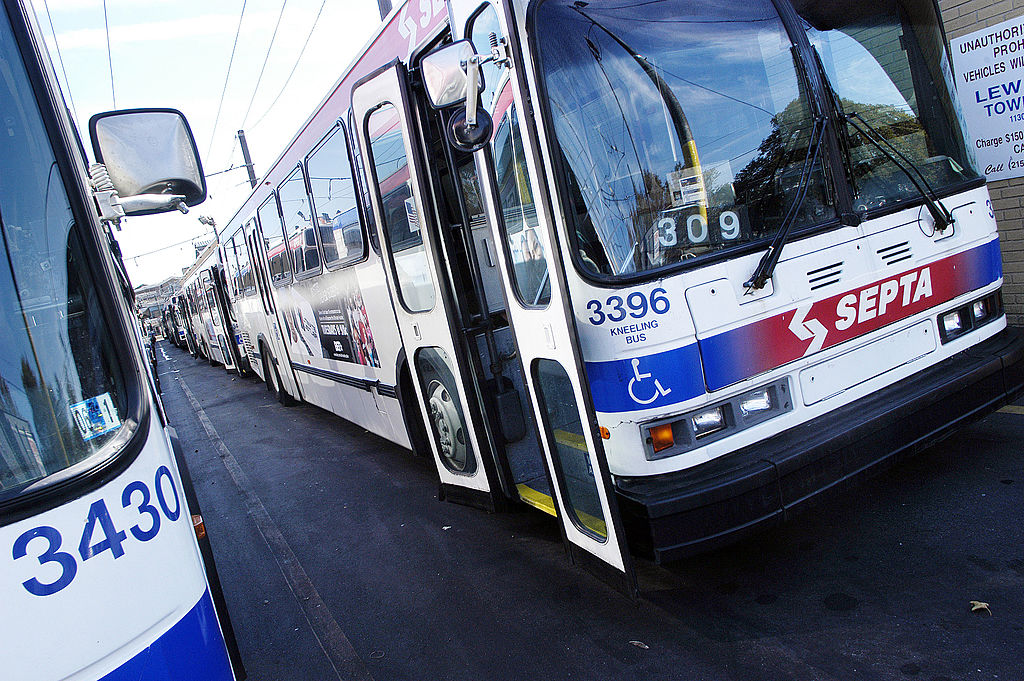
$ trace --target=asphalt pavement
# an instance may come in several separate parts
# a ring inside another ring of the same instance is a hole
[[[163,342],[158,353],[165,408],[185,450],[248,677],[255,681],[366,679],[376,680],[639,679],[800,681],[863,679],[963,680],[1024,678],[1024,407],[1007,407],[911,459],[771,531],[719,551],[661,567],[640,561],[638,569],[642,599],[633,602],[569,563],[555,520],[532,509],[498,515],[439,501],[433,464],[310,404],[285,409],[270,397],[263,384],[210,366]],[[972,611],[972,600],[989,604]]]

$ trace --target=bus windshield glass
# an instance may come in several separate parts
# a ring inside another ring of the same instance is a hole
[[[953,86],[943,37],[932,0],[876,0],[867,4],[856,0],[835,1],[827,3],[797,0],[795,4],[809,37],[820,58],[842,113],[853,118],[847,126],[844,145],[853,184],[854,206],[859,212],[883,207],[920,196],[907,175],[864,137],[872,133],[889,144],[921,173],[928,187],[935,191],[977,177],[974,159],[968,155],[952,92]]]
[[[537,10],[537,42],[549,110],[555,133],[580,268],[600,276],[633,275],[775,235],[791,205],[810,146],[814,122],[804,81],[796,67],[791,42],[771,0],[725,3],[688,0],[577,3],[570,0],[547,0]],[[791,227],[798,229],[836,216],[823,182],[821,155],[809,174],[807,195]]]
[[[804,160],[816,150],[811,142],[814,123],[807,80],[774,4],[768,0],[731,3],[685,0],[649,2],[546,0],[536,9],[537,47],[549,110],[578,264],[584,271],[605,278],[647,272],[775,235],[800,187]],[[938,194],[977,178],[958,118],[942,33],[931,0],[882,0],[875,2],[795,0],[795,8],[835,93],[836,114],[852,117],[840,145],[846,166],[831,179],[848,178],[855,210],[862,213],[922,198],[914,182]],[[808,191],[790,227],[796,230],[836,218],[833,195],[821,168],[828,155],[822,152],[804,181]],[[923,175],[912,181],[900,166]],[[802,62],[808,70],[817,68],[813,58]],[[896,152],[878,149],[887,142]]]
[[[101,290],[92,279],[64,185],[25,70],[5,17],[0,19],[0,129],[0,502],[14,497],[31,484],[101,456],[107,444],[122,430],[127,414],[127,397],[108,327],[98,300]]]

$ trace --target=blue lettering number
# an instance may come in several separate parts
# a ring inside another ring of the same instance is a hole
[[[638,319],[642,318],[647,314],[648,308],[647,300],[643,293],[639,292],[633,292],[628,295],[626,301],[627,305],[632,311],[629,316]]]
[[[597,300],[591,300],[587,303],[587,307],[594,313],[588,320],[594,325],[601,325],[605,320],[605,314],[603,313],[601,303]]]
[[[181,507],[179,496],[169,469],[165,466],[160,466],[157,470],[154,485],[159,503],[164,513],[170,521],[175,521],[180,517]],[[168,506],[161,483],[161,477],[166,477],[170,483],[175,503],[175,508],[172,514]]]
[[[610,296],[606,302],[616,313],[615,315],[609,314],[608,319],[613,322],[619,322],[625,319],[627,313],[623,305],[623,300],[617,296]]]
[[[658,314],[665,314],[670,309],[670,302],[666,295],[666,290],[662,288],[656,288],[651,292],[650,301],[651,309]]]
[[[147,514],[152,518],[151,527],[147,530],[142,530],[139,523],[129,528],[133,536],[140,541],[148,541],[156,536],[160,528],[160,516],[156,507],[150,504],[150,493],[147,486],[142,481],[134,481],[125,487],[122,496],[122,503],[124,508],[129,508],[131,504],[131,497],[133,492],[138,491],[142,493],[142,499],[138,507],[139,514]]]
[[[60,576],[54,582],[44,583],[35,577],[23,582],[24,588],[30,593],[37,596],[47,596],[58,592],[70,584],[77,573],[77,564],[72,554],[66,552],[58,551],[62,542],[62,538],[58,530],[52,527],[42,526],[27,531],[18,537],[14,544],[12,557],[16,560],[27,556],[27,544],[37,537],[45,538],[48,542],[48,548],[37,558],[41,566],[51,562],[59,563],[62,569]]]
[[[103,499],[99,499],[90,506],[84,531],[79,544],[79,553],[83,561],[95,556],[107,550],[111,550],[115,559],[120,557],[125,553],[121,545],[127,536],[125,532],[116,530]],[[98,522],[105,538],[95,544],[90,545],[95,526]]]

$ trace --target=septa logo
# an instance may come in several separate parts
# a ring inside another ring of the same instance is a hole
[[[913,271],[896,278],[863,289],[857,294],[848,294],[842,297],[836,307],[837,320],[835,326],[837,330],[845,330],[856,324],[862,323],[875,318],[884,316],[889,311],[898,314],[900,310],[893,310],[891,306],[895,303],[899,308],[905,308],[925,298],[931,297],[933,292],[932,288],[930,267],[925,267],[918,271]]]
[[[811,341],[799,355],[806,356],[919,311],[933,305],[932,265],[896,275],[889,279],[795,309],[787,328],[800,341]]]

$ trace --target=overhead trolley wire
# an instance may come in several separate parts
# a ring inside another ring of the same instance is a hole
[[[107,6],[106,0],[103,0],[103,9],[104,19],[106,38],[111,87],[113,108],[117,110],[114,75],[112,66],[111,45]]]
[[[287,4],[287,0],[283,0],[277,21],[261,67],[261,69],[246,112],[243,118],[242,127],[243,129],[250,113],[264,73],[269,57],[271,51],[274,44],[285,8]]]
[[[66,87],[69,101],[77,124],[79,117],[74,101],[71,90],[71,86],[63,60],[57,36],[48,5],[48,0],[43,0],[44,7],[53,37],[55,50],[56,51]]]
[[[327,0],[323,0],[316,16],[302,47],[290,72],[286,78],[283,85],[271,104],[255,123],[253,124],[253,128],[257,127],[267,116],[277,103],[287,87],[299,64],[309,43],[323,11]]]
[[[207,152],[207,157],[209,158],[212,148],[224,101],[239,38],[246,7],[247,0],[243,0],[238,23],[224,81],[210,138],[210,142]]]

